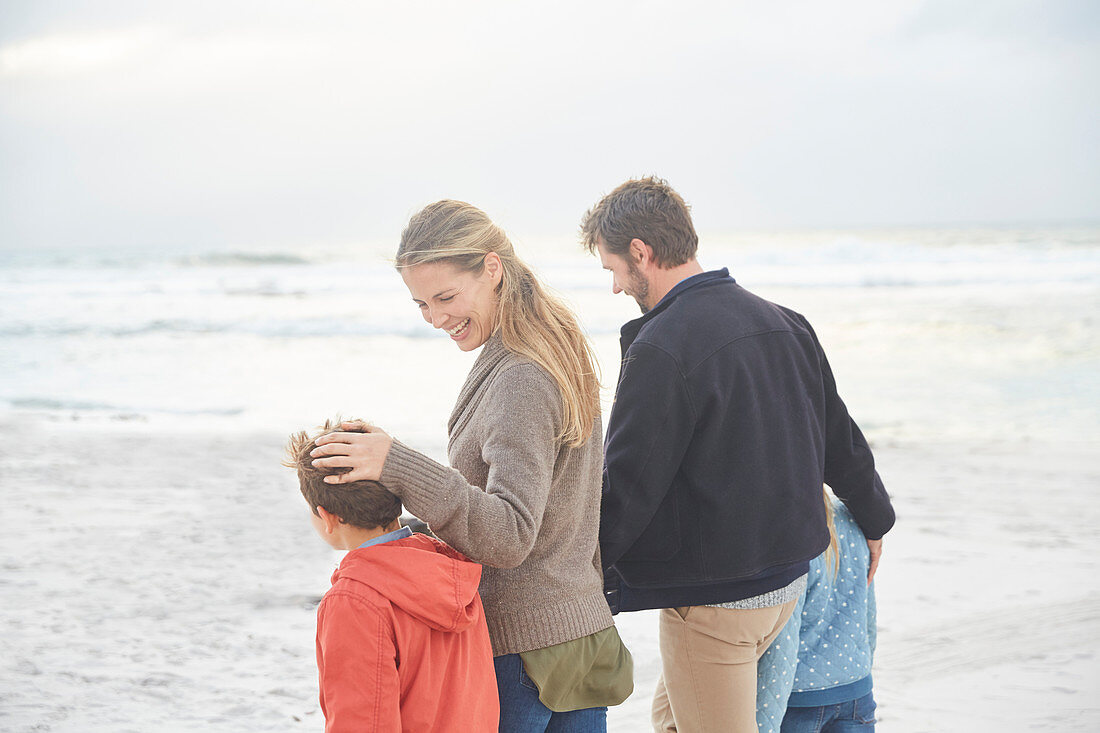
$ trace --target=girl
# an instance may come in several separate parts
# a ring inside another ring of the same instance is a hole
[[[796,608],[790,621],[758,663],[757,723],[761,733],[841,733],[849,731],[873,732],[875,723],[871,668],[876,638],[876,613],[873,585],[867,582],[870,563],[869,544],[844,504],[831,499],[827,491],[823,495],[827,506],[831,541],[828,551],[811,561],[804,599]]]

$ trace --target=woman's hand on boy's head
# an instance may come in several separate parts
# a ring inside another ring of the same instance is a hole
[[[325,483],[340,484],[363,480],[378,481],[393,439],[383,429],[360,422],[342,424],[341,428],[349,432],[333,432],[320,437],[315,441],[318,446],[309,453],[314,459],[311,464],[317,468],[331,469],[336,468],[352,468],[347,473],[324,476]]]

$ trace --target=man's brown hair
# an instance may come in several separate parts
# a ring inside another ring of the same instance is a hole
[[[327,469],[314,467],[310,453],[316,446],[316,438],[339,429],[341,420],[327,421],[312,437],[304,431],[291,435],[286,448],[287,456],[282,465],[296,469],[302,493],[313,512],[317,514],[316,507],[320,506],[346,523],[360,528],[371,529],[388,525],[400,515],[402,506],[398,497],[384,489],[379,482],[362,480],[341,484],[328,484],[323,481],[324,476],[345,473],[352,469],[346,468]],[[343,432],[363,432],[350,429]]]
[[[622,257],[628,256],[630,242],[636,237],[652,248],[654,261],[663,268],[671,268],[686,263],[695,257],[698,245],[698,238],[690,216],[690,208],[681,197],[665,180],[655,177],[627,180],[616,188],[585,214],[581,223],[582,242],[588,253],[595,253],[599,241],[609,253]]]

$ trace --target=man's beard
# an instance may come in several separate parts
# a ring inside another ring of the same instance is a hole
[[[638,305],[643,315],[650,311],[650,306],[647,304],[649,295],[649,282],[633,262],[628,262],[628,273],[630,289],[630,293]]]

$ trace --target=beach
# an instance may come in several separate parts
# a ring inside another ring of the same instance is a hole
[[[171,431],[149,433],[125,422],[89,425],[69,420],[3,424],[0,460],[5,489],[2,578],[3,698],[0,730],[113,732],[161,730],[273,731],[321,729],[313,654],[314,606],[339,558],[314,535],[290,471],[279,466],[282,435],[254,434],[231,437]],[[1099,724],[1097,661],[1100,643],[1098,504],[1095,496],[1100,474],[1088,447],[999,445],[978,452],[944,443],[904,447],[876,446],[880,468],[891,482],[900,523],[888,536],[877,585],[880,624],[875,679],[881,726],[892,731],[990,730],[1088,730]],[[636,659],[636,693],[609,714],[609,731],[644,731],[659,665],[653,611],[619,615],[616,623]]]
[[[214,258],[190,254],[163,261],[58,258],[6,262],[0,281],[0,484],[2,492],[0,555],[0,731],[320,731],[313,643],[315,605],[340,557],[314,536],[292,472],[279,465],[286,435],[339,413],[367,418],[436,459],[445,459],[445,421],[473,355],[459,353],[421,321],[389,266],[370,250],[350,266],[324,257],[302,260],[278,253]],[[1037,232],[899,232],[731,238],[703,253],[706,267],[728,266],[747,288],[807,314],[822,340],[846,403],[869,439],[898,513],[876,581],[879,630],[874,676],[882,731],[1090,730],[1100,728],[1100,472],[1097,406],[1100,355],[1100,235],[1056,229]],[[613,297],[599,265],[572,250],[529,246],[536,270],[574,305],[591,335],[603,370],[605,420],[611,404],[618,359],[617,328],[637,311],[627,297]],[[609,731],[644,731],[659,664],[653,611],[615,617],[637,665],[634,696],[608,713]]]

